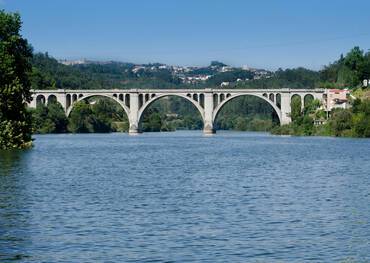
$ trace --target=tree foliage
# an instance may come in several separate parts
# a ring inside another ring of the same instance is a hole
[[[370,52],[366,53],[358,47],[356,46],[348,52],[345,56],[341,55],[339,59],[333,63],[325,67],[320,73],[323,87],[344,87],[353,88],[361,85],[362,80],[366,79],[370,79]]]
[[[59,103],[55,102],[51,102],[46,106],[42,104],[37,105],[36,109],[32,109],[31,111],[33,118],[33,131],[36,133],[63,133],[67,132],[67,127],[68,121],[64,111],[62,107]]]
[[[0,149],[19,148],[27,148],[32,145],[31,134],[32,130],[31,123],[31,117],[26,108],[25,102],[31,101],[30,87],[30,83],[28,75],[31,70],[30,58],[32,57],[32,50],[27,41],[20,35],[21,21],[19,14],[15,13],[7,13],[0,9]]]
[[[109,99],[98,97],[92,97],[89,102],[84,100],[76,103],[70,115],[68,122],[68,131],[75,133],[90,133],[94,132],[103,133],[118,131],[126,131],[129,126],[124,123],[128,123],[126,113],[125,115],[124,111],[118,104],[114,103]]]

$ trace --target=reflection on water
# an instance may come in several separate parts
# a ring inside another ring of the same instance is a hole
[[[204,136],[199,132],[177,132],[173,133],[147,133],[136,137],[123,134],[58,135],[37,136],[34,149],[23,152],[0,152],[0,262],[16,261],[21,262],[202,262],[336,262],[349,258],[359,261],[369,261],[370,177],[370,140],[356,139],[281,137],[258,133],[220,132],[213,136]]]
[[[29,235],[28,226],[29,222],[26,209],[27,202],[25,198],[24,186],[22,176],[24,172],[24,159],[29,151],[10,150],[12,151],[0,151],[0,262],[4,262],[16,260],[23,260],[29,258],[26,254],[26,247],[25,243],[29,242]]]
[[[26,151],[16,150],[12,150],[6,151],[4,150],[0,150],[0,176],[10,175],[11,173],[19,168],[22,157],[22,156],[25,152]]]

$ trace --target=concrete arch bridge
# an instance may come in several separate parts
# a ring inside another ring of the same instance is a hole
[[[55,100],[61,104],[68,118],[76,102],[95,96],[101,96],[110,98],[117,102],[125,111],[129,120],[129,134],[136,134],[141,132],[140,127],[141,120],[144,112],[147,107],[160,98],[168,96],[174,96],[181,97],[191,102],[198,110],[204,122],[204,134],[215,133],[214,125],[216,117],[224,105],[233,99],[242,96],[254,96],[262,99],[272,106],[278,116],[281,125],[291,123],[291,99],[295,96],[300,96],[302,103],[302,107],[308,97],[320,100],[326,106],[326,93],[324,89],[152,89],[148,90],[140,89],[121,90],[123,89],[105,90],[60,90],[32,90],[32,96],[33,100],[29,103],[29,107],[35,108],[39,103],[46,104],[53,100]]]

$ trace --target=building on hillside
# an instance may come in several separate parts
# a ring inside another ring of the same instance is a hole
[[[363,87],[370,87],[370,79],[364,79],[363,82]]]
[[[349,90],[345,89],[344,90],[336,89],[328,89],[326,92],[326,108],[329,113],[332,109],[337,108],[347,109],[351,106],[348,99],[350,94]]]
[[[73,60],[68,60],[64,59],[62,60],[58,60],[59,63],[66,65],[79,65],[86,64],[89,62],[85,59]]]

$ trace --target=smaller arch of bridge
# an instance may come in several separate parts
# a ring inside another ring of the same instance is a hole
[[[292,93],[291,96],[291,100],[295,97],[300,97],[298,98],[302,99],[302,95],[298,93]]]
[[[73,94],[72,97],[72,103],[76,102],[78,99],[77,94]]]
[[[40,94],[36,96],[36,106],[40,104],[41,104],[45,105],[46,103],[46,97],[42,94]]]
[[[159,99],[165,97],[170,96],[174,96],[183,98],[190,102],[196,107],[200,114],[204,124],[204,110],[197,101],[195,101],[190,97],[189,97],[185,94],[178,94],[167,93],[163,94],[157,94],[148,101],[144,103],[141,107],[138,112],[138,119],[140,124],[142,119],[144,111],[150,106],[150,105]]]
[[[274,93],[270,93],[269,95],[269,99],[273,102],[275,101],[275,94]]]
[[[275,97],[275,103],[280,110],[281,108],[281,94],[279,93],[277,93]]]
[[[282,122],[282,114],[280,108],[267,97],[263,96],[265,95],[246,93],[242,93],[240,94],[234,94],[230,96],[220,103],[214,110],[212,118],[212,122],[214,123],[218,115],[225,104],[234,99],[238,97],[245,96],[254,96],[260,98],[265,101],[270,105],[271,105],[274,110],[276,113],[279,119],[280,125]]]
[[[116,102],[122,107],[125,112],[127,116],[128,117],[129,117],[130,109],[121,101],[115,97],[105,94],[88,94],[90,95],[85,95],[77,99],[78,100],[74,102],[69,106],[71,107],[67,108],[66,116],[69,117],[70,114],[73,109],[73,108],[75,104],[76,103],[83,100],[87,99],[91,97],[104,97],[109,98]]]
[[[304,107],[309,106],[307,105],[315,99],[313,95],[311,94],[308,94],[304,95],[303,99]]]
[[[52,95],[49,95],[47,100],[47,104],[55,102],[58,102],[57,98],[54,94],[50,94]]]

